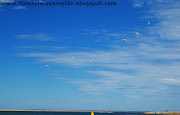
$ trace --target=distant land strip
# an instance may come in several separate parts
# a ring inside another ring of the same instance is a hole
[[[71,110],[25,110],[11,109],[0,109],[0,112],[94,112],[103,113],[107,113],[110,111],[92,111],[94,110],[90,111],[85,111]],[[139,111],[141,112],[135,111],[112,111],[110,112],[117,113],[133,113],[148,114],[163,114],[176,115],[180,115],[180,111],[176,111],[162,112],[143,112]]]

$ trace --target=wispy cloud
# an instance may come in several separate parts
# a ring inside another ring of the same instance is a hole
[[[36,34],[25,34],[17,35],[17,38],[27,40],[32,40],[45,41],[54,40],[52,37],[46,34],[42,33],[38,33]]]
[[[153,21],[150,28],[145,28],[148,29],[149,36],[156,36],[156,39],[176,40],[179,40],[180,38],[179,31],[180,33],[180,25],[179,21],[180,17],[179,10],[180,12],[180,6],[179,8],[180,1],[176,0],[151,0],[147,1],[139,0],[133,0],[133,4],[137,4],[140,3],[145,4],[142,6],[146,8],[143,9],[146,9],[146,20],[150,19],[147,17],[151,17],[150,21],[151,20]]]
[[[142,38],[138,40],[130,39],[131,44],[121,45],[117,45],[111,49],[103,50],[101,56],[98,55],[99,51],[74,52],[70,52],[62,53],[61,52],[55,53],[40,52],[24,53],[23,56],[31,57],[35,57],[44,62],[48,62],[54,64],[72,67],[83,68],[88,75],[94,74],[95,78],[89,78],[84,77],[84,79],[66,79],[69,83],[78,85],[80,90],[88,93],[111,92],[122,92],[125,94],[130,96],[136,94],[136,92],[141,92],[145,95],[153,93],[158,93],[162,92],[166,90],[176,91],[178,88],[176,90],[172,89],[169,85],[177,86],[179,84],[180,68],[179,64],[180,56],[180,46],[178,45],[180,42],[180,25],[179,21],[180,17],[179,13],[180,9],[176,3],[180,3],[176,0],[174,6],[172,1],[151,0],[147,2],[139,0],[133,2],[136,4],[135,7],[148,7],[148,14],[152,16],[151,27],[144,27],[146,31]],[[123,38],[122,33],[115,32],[101,31],[97,29],[88,30],[90,36],[98,36],[110,40],[113,38],[119,39]],[[90,58],[94,63],[88,63]],[[71,56],[73,56],[75,60],[71,61]],[[111,42],[112,43],[108,46],[112,46],[115,45]],[[22,39],[27,37],[22,35]],[[166,7],[168,3],[170,6]]]
[[[23,46],[18,48],[31,49],[64,49],[68,47],[64,47],[54,46]]]
[[[159,10],[159,9],[164,8],[162,9],[169,8],[180,7],[178,5],[179,1],[177,0],[150,0],[146,1],[142,0],[129,0],[134,4],[132,5],[136,8],[139,7],[143,7],[149,9],[154,9],[155,8]]]
[[[162,82],[169,84],[176,85],[180,85],[180,80],[179,79],[171,78],[164,78],[163,77]]]
[[[92,70],[87,71],[87,74],[93,74],[100,77],[93,79],[87,78],[75,80],[68,80],[70,83],[78,85],[80,90],[89,93],[100,93],[109,91],[113,91],[117,92],[122,90],[126,92],[127,90],[129,91],[133,89],[137,91],[142,90],[147,90],[150,92],[157,92],[161,90],[165,90],[168,84],[162,81],[163,78],[168,78],[171,76],[180,76],[179,69],[180,69],[179,65],[176,61],[179,57],[180,52],[178,46],[165,45],[162,43],[155,41],[154,40],[153,44],[145,43],[139,43],[135,46],[129,47],[128,48],[120,46],[113,50],[107,51],[103,51],[101,56],[98,56],[98,52],[81,52],[59,53],[29,53],[23,55],[30,57],[36,57],[40,59],[40,61],[48,62],[54,64],[58,64],[66,66],[82,68],[90,67],[101,68],[96,71]],[[94,63],[89,63],[87,59],[92,59]],[[75,58],[72,62],[71,55]]]
[[[15,7],[15,9],[26,9],[26,7],[22,6],[19,6]]]
[[[84,33],[81,34],[91,36],[95,36],[100,40],[111,40],[112,41],[114,39],[119,39],[120,40],[121,38],[122,40],[125,34],[121,32],[111,32],[105,29],[90,28],[86,28],[88,29],[85,29]]]
[[[140,0],[134,0],[133,3],[133,7],[138,8],[139,7],[143,7],[144,5],[144,1]]]
[[[123,38],[123,34],[115,33],[110,33],[108,34],[107,35],[107,36],[117,38]]]

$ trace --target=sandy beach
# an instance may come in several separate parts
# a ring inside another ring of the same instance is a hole
[[[180,111],[175,111],[177,112],[173,111],[169,111],[171,112],[144,112],[144,114],[163,114],[176,115],[180,115]]]

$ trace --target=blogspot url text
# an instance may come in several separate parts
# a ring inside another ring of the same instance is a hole
[[[103,1],[94,2],[78,1],[70,1],[56,2],[52,2],[36,1],[19,1],[15,2],[0,2],[0,6],[62,6],[60,7],[67,6],[83,6],[87,7],[92,6],[90,7],[99,6],[115,6],[118,4],[115,2],[101,2]]]

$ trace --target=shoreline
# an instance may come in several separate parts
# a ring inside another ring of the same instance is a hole
[[[74,110],[28,110],[14,109],[0,109],[0,112],[94,112],[103,113],[107,113],[110,111],[88,111],[90,110],[86,111]],[[162,111],[154,112],[145,112],[131,111],[112,111],[110,112],[117,113],[133,113],[148,114],[179,114],[180,115],[180,111],[174,111],[162,112],[164,111],[160,112]]]

